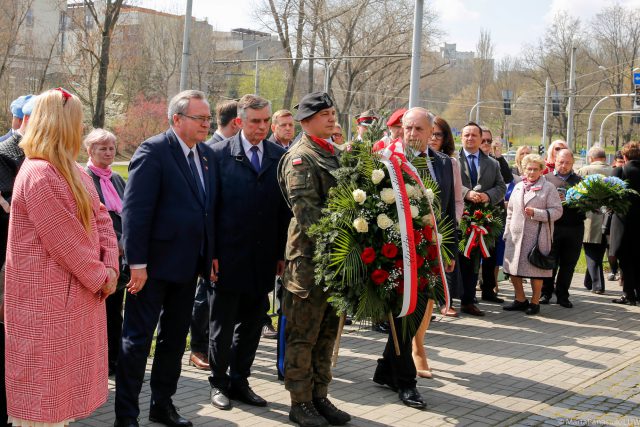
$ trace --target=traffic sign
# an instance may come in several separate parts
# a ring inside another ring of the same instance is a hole
[[[633,74],[634,82],[635,85],[640,85],[640,72]]]

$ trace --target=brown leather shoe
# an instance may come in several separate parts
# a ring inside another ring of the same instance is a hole
[[[462,305],[460,310],[464,313],[479,317],[484,316],[486,314],[473,304],[470,304],[466,305]]]
[[[209,370],[210,366],[208,362],[208,358],[206,354],[201,352],[191,352],[189,361],[189,365],[193,366],[201,370]]]
[[[448,310],[447,309],[446,311],[444,306],[441,310],[441,314],[444,316],[449,317],[458,317],[458,314],[456,310],[451,305]]]

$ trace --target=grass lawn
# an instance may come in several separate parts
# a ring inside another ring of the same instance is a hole
[[[126,180],[128,180],[128,166],[124,165],[112,165],[112,170],[119,174],[120,175]]]

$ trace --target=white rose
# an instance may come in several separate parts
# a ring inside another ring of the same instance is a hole
[[[360,189],[355,189],[352,194],[355,201],[361,205],[364,203],[367,197],[366,192]]]
[[[367,221],[363,218],[362,217],[358,217],[353,221],[353,225],[357,232],[364,233],[368,232],[368,225]]]
[[[372,182],[376,185],[378,184],[384,179],[385,175],[384,171],[380,169],[374,169],[372,172]]]
[[[431,220],[431,216],[429,215],[425,215],[420,219],[422,219],[422,223],[425,225],[431,226],[433,225]]]
[[[427,189],[424,190],[424,194],[427,198],[429,202],[429,203],[433,203],[435,195],[434,194],[433,190],[427,188]]]
[[[397,222],[393,224],[393,230],[398,233],[400,233],[401,232],[399,222],[398,224]]]
[[[387,204],[391,204],[395,203],[395,194],[392,188],[385,188],[380,192],[380,196],[383,202]]]
[[[407,195],[410,198],[415,198],[416,189],[413,185],[409,184],[405,184],[405,187]]]
[[[382,229],[387,229],[393,225],[393,221],[385,214],[381,214],[377,216],[377,225]]]
[[[419,209],[417,206],[411,205],[410,208],[412,218],[417,218],[419,214]]]

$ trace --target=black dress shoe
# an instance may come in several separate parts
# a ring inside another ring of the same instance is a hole
[[[486,295],[482,295],[482,300],[485,301],[497,303],[504,303],[504,299],[500,298],[495,294],[488,294]]]
[[[410,388],[404,388],[399,390],[399,397],[402,402],[406,405],[413,408],[422,409],[426,407],[426,404],[422,398],[422,397],[415,387]]]
[[[254,406],[258,406],[262,407],[267,406],[267,401],[259,396],[247,385],[242,387],[231,387],[229,390],[229,396],[231,399],[238,400],[244,403]]]
[[[351,416],[344,411],[340,410],[326,397],[320,398],[314,398],[313,403],[318,413],[328,421],[330,425],[338,426],[343,425],[347,423],[351,420]]]
[[[392,391],[397,392],[398,388],[394,381],[391,380],[387,375],[379,374],[377,370],[376,371],[373,377],[373,381],[378,384],[382,386],[386,386],[390,388]]]
[[[221,389],[216,387],[212,387],[210,394],[210,399],[213,406],[219,409],[224,410],[231,410],[232,406],[227,392]]]
[[[464,313],[479,317],[486,316],[484,315],[486,314],[473,304],[469,304],[465,305],[461,305],[461,311]]]
[[[114,423],[114,427],[139,427],[139,424],[136,418],[123,417],[119,417],[118,419],[117,417]]]
[[[503,306],[503,310],[508,311],[526,311],[529,306],[529,302],[526,298],[524,301],[520,301],[514,300],[511,304]]]
[[[556,302],[558,303],[557,304],[565,308],[572,308],[573,306],[573,304],[568,300],[561,300]]]
[[[387,333],[390,331],[390,327],[388,323],[389,322],[381,322],[372,326],[372,329],[377,332],[383,333]]]
[[[170,403],[162,407],[154,406],[150,407],[149,418],[150,421],[163,424],[167,426],[174,427],[191,427],[192,425],[191,421],[188,420],[180,415],[173,404]]]
[[[529,304],[529,307],[526,309],[525,314],[530,315],[535,315],[539,313],[540,311],[540,305],[538,304]]]
[[[540,298],[539,303],[539,304],[546,305],[550,304],[550,297],[546,295],[544,295]]]

